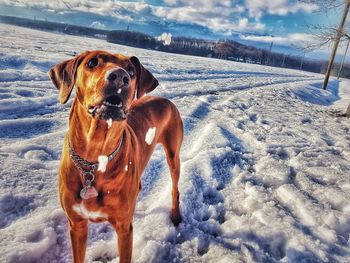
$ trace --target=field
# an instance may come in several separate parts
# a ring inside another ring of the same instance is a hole
[[[59,62],[85,50],[103,49],[112,52],[138,56],[141,62],[158,78],[160,85],[152,94],[169,98],[176,104],[184,121],[185,137],[181,153],[180,201],[183,221],[177,229],[169,220],[171,182],[163,151],[160,145],[156,150],[143,176],[142,187],[134,218],[134,262],[302,262],[350,262],[350,120],[336,115],[339,107],[345,108],[350,92],[350,81],[331,79],[328,92],[321,89],[323,76],[300,71],[246,64],[214,59],[170,54],[116,45],[100,40],[49,33],[0,24],[0,139],[0,262],[70,262],[71,256],[66,219],[58,201],[57,173],[64,134],[67,130],[70,104],[59,105],[57,92],[47,75],[49,68]],[[118,262],[116,235],[110,225],[90,223],[86,262]]]

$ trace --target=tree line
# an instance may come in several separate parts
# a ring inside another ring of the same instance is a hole
[[[258,48],[251,46],[242,44],[235,41],[229,40],[213,41],[193,38],[181,37],[173,37],[171,43],[167,45],[151,36],[140,32],[116,30],[107,33],[107,40],[108,42],[144,48],[153,49],[166,52],[215,58],[257,64],[303,70],[323,74],[327,68],[327,62],[322,60],[305,59],[303,56],[289,55]],[[350,65],[346,64],[342,72],[341,77],[350,78]],[[337,75],[340,65],[336,63],[331,74]]]
[[[152,36],[144,33],[126,30],[115,30],[111,31],[79,26],[40,20],[35,20],[6,16],[0,16],[0,22],[49,31],[58,31],[66,34],[79,35],[105,39],[109,42],[124,45],[181,54],[215,58],[264,65],[297,69],[318,73],[324,73],[327,68],[327,61],[306,59],[301,56],[292,55],[288,55],[246,45],[230,40],[222,40],[216,41],[184,37],[172,37],[170,44],[166,44]],[[340,76],[346,78],[350,78],[350,65],[346,63]],[[332,75],[337,75],[341,65],[336,63],[333,68]]]

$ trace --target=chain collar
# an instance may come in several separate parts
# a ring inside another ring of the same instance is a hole
[[[85,160],[78,155],[73,149],[70,142],[69,135],[68,138],[68,146],[70,158],[71,158],[76,167],[81,173],[85,182],[86,186],[85,188],[90,188],[95,178],[94,172],[98,167],[98,161],[97,163],[93,163]],[[125,132],[123,132],[122,137],[116,149],[109,155],[108,156],[108,161],[109,161],[113,160],[120,150],[123,144],[125,138]]]

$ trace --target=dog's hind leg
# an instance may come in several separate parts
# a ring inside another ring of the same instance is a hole
[[[166,154],[167,161],[171,175],[172,181],[172,202],[171,219],[174,225],[177,227],[182,220],[179,205],[179,196],[178,185],[180,174],[180,159],[179,157],[180,149],[183,137],[183,129],[182,122],[179,117],[177,121],[173,121],[168,129],[164,132],[162,140],[162,144]]]
[[[171,219],[174,225],[177,227],[182,220],[179,205],[179,198],[178,183],[180,175],[180,163],[179,154],[177,153],[172,157],[167,157],[168,164],[169,164],[172,181],[172,202]]]

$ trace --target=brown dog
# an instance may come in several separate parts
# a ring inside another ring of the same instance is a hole
[[[172,179],[172,200],[171,221],[177,226],[181,221],[178,186],[180,167],[179,152],[183,137],[183,124],[177,108],[168,100],[160,97],[142,96],[156,88],[158,82],[150,72],[146,70],[136,57],[128,57],[117,54],[112,54],[102,51],[93,51],[83,53],[70,60],[65,61],[52,68],[49,73],[51,79],[59,91],[60,103],[66,103],[75,85],[76,96],[72,104],[69,120],[69,130],[65,137],[59,173],[59,190],[61,204],[68,218],[70,235],[73,252],[73,262],[77,263],[84,262],[88,229],[88,219],[95,222],[106,221],[111,222],[117,233],[120,262],[130,262],[132,255],[132,239],[133,233],[132,220],[137,196],[141,188],[140,178],[157,143],[161,143],[164,148]]]

